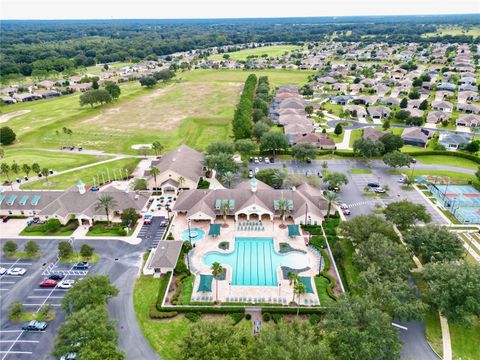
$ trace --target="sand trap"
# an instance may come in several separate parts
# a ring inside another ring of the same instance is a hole
[[[130,147],[133,149],[138,150],[143,148],[147,148],[151,149],[152,148],[152,144],[135,144]]]
[[[31,110],[21,110],[19,111],[11,112],[4,114],[0,115],[0,123],[2,123],[6,122],[15,117],[18,116],[31,112]]]

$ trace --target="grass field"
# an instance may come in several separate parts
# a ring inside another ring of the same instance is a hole
[[[427,37],[425,38],[436,36],[442,36],[451,35],[449,36],[467,35],[476,37],[480,36],[480,27],[472,27],[466,28],[458,26],[442,26],[444,27],[439,27],[439,29],[435,32],[430,33],[422,34],[422,37]]]
[[[465,168],[476,170],[479,168],[480,164],[477,163],[468,159],[457,157],[445,155],[422,155],[414,157],[419,161],[425,164],[439,164],[451,166],[455,166]]]
[[[242,50],[228,53],[226,54],[230,55],[230,59],[237,60],[246,60],[248,56],[256,56],[260,57],[265,54],[271,57],[278,57],[283,55],[287,52],[290,52],[297,49],[301,49],[300,47],[293,45],[275,45],[271,46],[268,46]],[[222,60],[224,54],[214,54],[209,57],[209,59],[214,60]]]
[[[441,327],[439,316],[437,311],[432,310],[428,312],[425,318],[426,334],[427,339],[430,344],[435,351],[441,356],[443,352]]]
[[[133,301],[138,323],[145,337],[155,351],[161,355],[164,360],[175,360],[180,358],[178,346],[181,340],[188,330],[190,321],[180,316],[173,319],[162,321],[150,319],[148,315],[148,308],[156,300],[159,288],[160,280],[151,276],[147,276],[141,275],[136,282],[133,295]]]
[[[459,183],[461,184],[466,183],[469,181],[475,181],[475,175],[468,174],[451,171],[439,170],[413,170],[413,176],[423,176],[421,175],[430,176],[436,176],[444,178],[450,178],[451,183]],[[412,174],[412,170],[389,170],[389,173],[395,173],[400,174],[405,173],[410,176]]]
[[[108,159],[108,157],[106,156],[82,155],[77,153],[65,153],[31,150],[8,150],[1,162],[4,162],[10,165],[15,162],[21,166],[24,164],[29,164],[30,166],[34,163],[38,163],[41,168],[45,168],[52,169],[57,172],[66,170],[72,168],[81,166]],[[18,176],[14,173],[10,174],[10,180]],[[21,169],[19,176],[23,177],[25,175]],[[3,182],[6,178],[1,174],[0,179]],[[31,172],[29,176],[33,176]]]
[[[113,161],[105,164],[97,165],[87,168],[55,176],[48,177],[48,185],[45,179],[26,184],[21,187],[23,189],[40,189],[44,190],[51,189],[66,189],[76,184],[80,178],[87,186],[95,185],[93,179],[95,176],[97,185],[102,182],[108,180],[107,169],[111,179],[113,180],[114,174],[113,172],[115,168],[115,173],[119,178],[119,171],[122,170],[125,176],[124,168],[128,168],[130,174],[141,159],[135,158],[128,158]]]
[[[251,72],[239,70],[195,70],[177,74],[177,82],[166,86],[162,84],[153,89],[141,88],[138,81],[122,84],[122,94],[119,100],[111,104],[93,108],[79,106],[79,94],[34,102],[22,103],[2,107],[3,114],[29,110],[29,112],[13,117],[4,123],[11,127],[17,134],[18,142],[8,148],[45,148],[56,149],[67,144],[80,145],[87,149],[96,149],[110,152],[137,153],[130,147],[135,144],[147,144],[159,139],[168,151],[182,143],[202,150],[213,140],[229,139],[231,132],[231,119],[245,79]],[[269,76],[272,86],[290,84],[303,85],[312,71],[278,70],[255,71],[259,75]],[[67,127],[73,130],[71,138],[63,134],[62,127]]]
[[[478,360],[480,357],[480,353],[478,345],[478,339],[480,339],[480,319],[476,319],[478,320],[470,327],[466,327],[455,323],[449,322],[449,326],[451,338],[453,355],[453,359],[464,360]]]

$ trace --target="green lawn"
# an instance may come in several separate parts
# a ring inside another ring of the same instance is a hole
[[[355,250],[353,244],[347,239],[341,239],[341,244],[344,250],[344,259],[342,263],[342,280],[344,280],[344,285],[347,289],[347,285],[348,283],[348,288],[349,287],[356,282],[359,274],[359,272],[355,265],[353,264],[352,259]],[[345,279],[347,282],[345,285]]]
[[[339,135],[337,135],[332,132],[333,133],[328,133],[328,137],[329,137],[334,140],[335,143],[340,143],[342,142],[345,135],[345,131],[341,131],[343,132]]]
[[[125,169],[128,169],[129,175],[134,169],[140,160],[137,158],[126,158],[99,165],[97,165],[87,168],[55,176],[48,177],[48,185],[45,179],[26,184],[21,187],[23,189],[66,189],[76,184],[79,179],[80,179],[88,186],[94,185],[94,177],[96,185],[108,180],[107,169],[111,179],[113,180],[114,174],[114,170],[118,179],[121,170],[124,177],[125,175]]]
[[[317,292],[321,307],[322,306],[331,306],[335,305],[335,301],[329,296],[327,290],[329,283],[328,279],[322,276],[315,276],[314,279]]]
[[[271,86],[280,86],[289,84],[296,85],[304,85],[307,81],[308,76],[316,73],[315,71],[309,70],[292,70],[282,69],[256,70],[247,71],[239,69],[222,69],[218,70],[206,69],[204,70],[193,70],[188,72],[180,73],[177,76],[179,80],[183,80],[191,82],[198,82],[202,83],[215,82],[231,82],[244,83],[249,74],[254,73],[258,76],[268,76],[269,80]]]
[[[414,157],[419,161],[426,164],[438,164],[461,167],[476,170],[479,168],[480,164],[477,163],[471,160],[459,157],[450,156],[446,155],[421,155]]]
[[[7,258],[12,259],[32,259],[37,258],[40,256],[40,252],[38,252],[34,254],[29,254],[26,252],[18,251],[11,255],[6,255]]]
[[[438,170],[397,170],[389,169],[389,173],[403,174],[404,173],[408,175],[419,176],[425,175],[426,176],[430,176],[448,177],[454,183],[466,183],[469,181],[475,181],[475,175],[457,172],[452,171]]]
[[[162,321],[150,319],[148,315],[148,309],[151,304],[156,301],[159,289],[160,279],[149,276],[145,276],[141,275],[137,280],[135,286],[133,296],[134,307],[139,325],[145,337],[155,351],[161,355],[164,360],[176,360],[181,358],[178,347],[179,343],[188,330],[190,325],[190,321],[180,316],[176,318]]]
[[[87,262],[92,263],[96,262],[100,259],[100,255],[94,254],[90,257],[86,257],[82,256],[78,253],[75,253],[67,257],[60,258],[60,262],[64,263],[68,263]]]
[[[426,337],[428,341],[434,350],[441,356],[443,355],[442,335],[440,321],[439,316],[437,311],[432,310],[428,312],[425,319],[426,331]]]
[[[65,225],[63,225],[57,229],[53,231],[46,231],[42,225],[36,225],[28,226],[19,234],[22,236],[70,236],[78,227],[78,220],[71,220]]]
[[[353,148],[353,144],[357,139],[361,138],[363,131],[363,129],[355,129],[357,130],[352,130],[351,133],[350,137],[349,146],[351,148]]]
[[[351,174],[370,174],[373,172],[369,169],[359,168],[352,168],[354,169],[350,169],[347,171]]]
[[[107,156],[84,155],[76,153],[63,153],[46,151],[32,150],[17,150],[14,149],[10,150],[6,150],[4,158],[0,161],[11,165],[14,161],[21,166],[24,164],[29,164],[30,166],[34,163],[38,163],[41,168],[45,168],[52,169],[57,172],[66,170],[72,168],[77,167],[104,160],[108,158]],[[22,177],[25,175],[21,169],[19,175],[14,174],[12,173],[9,175],[11,180],[15,177]],[[5,176],[1,175],[0,180],[2,181],[6,180]],[[28,175],[32,176],[35,174],[31,173]]]
[[[190,304],[193,290],[193,287],[195,279],[195,275],[192,274],[184,279],[183,282],[183,289],[180,298],[180,302],[182,305],[186,305]]]
[[[124,227],[119,224],[109,224],[102,222],[95,222],[94,224],[87,233],[86,236],[111,236],[115,237],[120,236],[125,236],[127,235],[124,230]]]
[[[231,52],[227,53],[232,60],[246,60],[248,56],[256,56],[260,57],[265,54],[271,57],[278,57],[283,55],[287,52],[290,52],[294,50],[301,49],[301,47],[293,45],[275,45],[271,46],[268,46],[249,49],[244,49],[239,51]],[[214,60],[223,60],[223,54],[214,54],[209,57],[209,59]]]
[[[453,359],[464,360],[476,360],[480,359],[480,353],[479,348],[478,339],[480,339],[480,319],[477,319],[473,326],[468,328],[464,326],[450,322],[449,321],[449,326],[451,338],[453,354]]]
[[[329,102],[322,104],[322,107],[330,113],[334,115],[339,117],[343,109],[344,108],[340,105],[333,104]]]

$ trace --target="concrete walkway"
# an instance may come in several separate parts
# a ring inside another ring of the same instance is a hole
[[[344,130],[344,137],[342,141],[342,142],[336,144],[338,150],[351,150],[350,143],[351,134],[352,130]]]
[[[443,360],[452,360],[452,354],[451,341],[448,322],[446,318],[442,316],[439,311],[439,314],[442,333],[443,355]]]

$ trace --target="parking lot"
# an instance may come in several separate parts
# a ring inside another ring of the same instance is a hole
[[[0,285],[2,289],[2,301],[5,293],[12,291],[17,292],[11,301],[21,301],[24,307],[24,311],[38,313],[45,306],[50,306],[50,311],[55,312],[55,320],[51,321],[45,331],[35,332],[21,330],[23,323],[12,322],[7,319],[8,311],[2,304],[2,325],[0,331],[0,360],[17,359],[32,359],[49,358],[48,351],[42,355],[38,348],[51,349],[55,330],[63,320],[65,315],[61,309],[61,302],[67,290],[59,288],[57,283],[54,287],[44,288],[39,287],[40,282],[53,274],[60,274],[64,276],[62,280],[79,280],[88,274],[96,265],[92,265],[88,270],[73,270],[74,264],[70,263],[62,263],[55,259],[51,262],[43,263],[39,260],[35,261],[19,260],[7,262],[3,258],[0,266],[10,265],[10,267],[23,267],[28,271],[22,276],[13,276],[4,274],[0,278]],[[16,286],[19,281],[26,284],[17,291]]]
[[[36,262],[35,260],[25,259],[14,259],[14,260],[3,257],[0,257],[0,267],[6,269],[6,271],[3,275],[0,275],[0,299],[18,283],[24,278],[22,276],[10,275],[6,272],[9,270],[16,268],[23,268],[27,270]]]
[[[149,249],[156,248],[159,242],[163,237],[167,227],[161,227],[161,223],[167,220],[164,216],[153,216],[150,224],[144,224],[141,229],[138,235],[141,239],[146,241]]]

